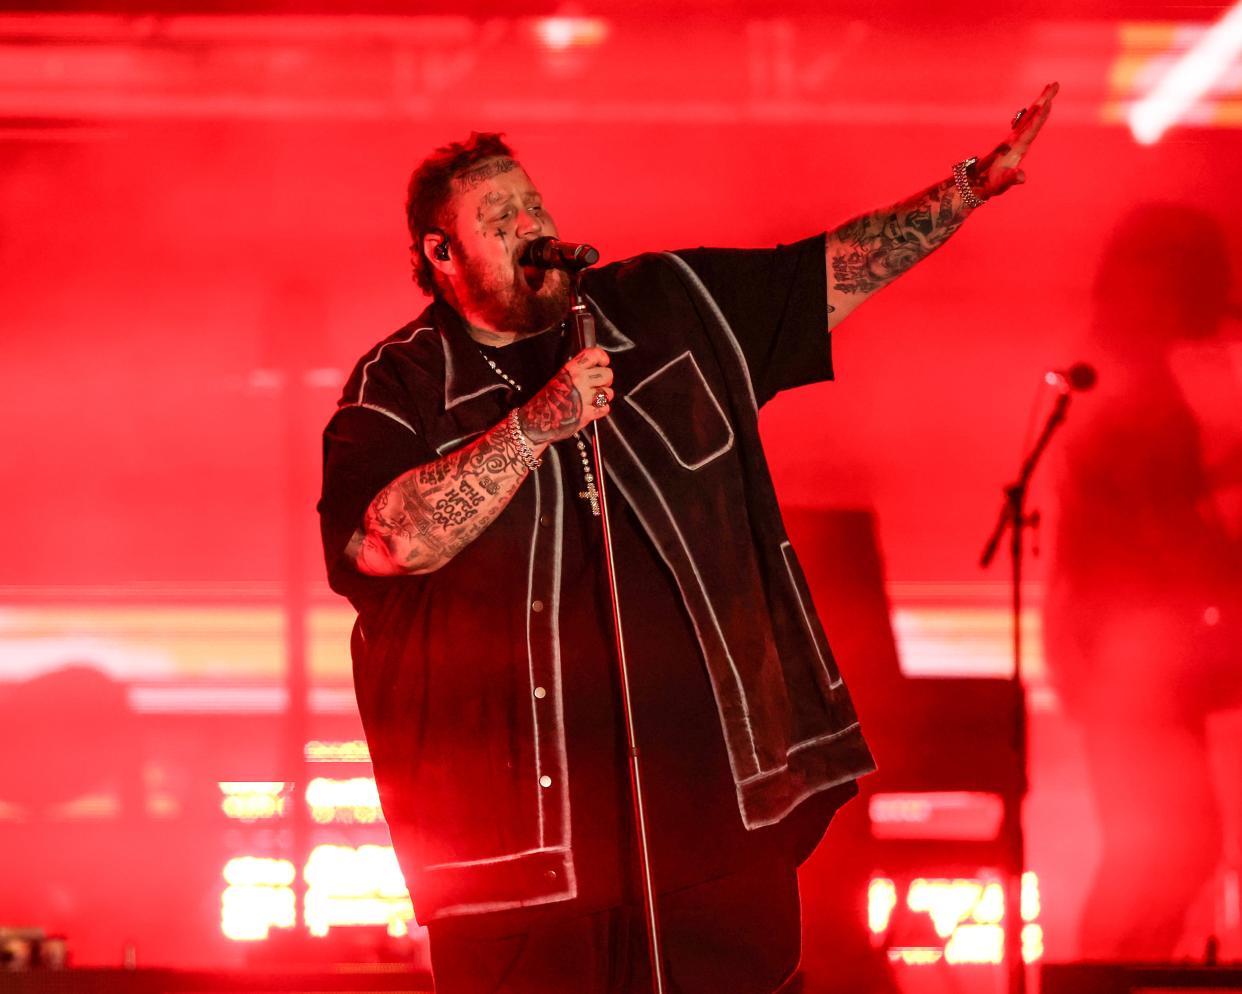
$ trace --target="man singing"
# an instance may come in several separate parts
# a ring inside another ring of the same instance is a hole
[[[479,134],[432,152],[410,178],[407,206],[415,279],[434,299],[421,316],[364,354],[325,432],[322,531],[331,584],[359,611],[351,644],[357,695],[386,819],[420,921],[428,924],[438,994],[605,994],[651,990],[598,496],[600,478],[607,480],[617,593],[629,667],[667,990],[679,994],[768,994],[793,984],[801,945],[796,870],[873,763],[783,526],[759,439],[758,408],[780,390],[831,378],[829,333],[862,302],[943,243],[981,203],[1025,179],[1018,166],[1050,111],[1055,83],[1017,117],[1004,144],[917,196],[803,241],[766,250],[694,250],[643,255],[587,272],[581,284],[597,327],[598,346],[577,350],[569,330],[569,277],[522,263],[529,244],[559,231],[538,190],[498,134]],[[585,429],[598,420],[604,465],[598,466]]]

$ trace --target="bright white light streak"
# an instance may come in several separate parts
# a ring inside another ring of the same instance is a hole
[[[1134,138],[1141,144],[1154,144],[1196,103],[1229,68],[1231,63],[1242,50],[1242,0],[1238,1],[1221,19],[1204,33],[1203,37],[1182,56],[1155,85],[1149,93],[1130,108],[1128,120]]]

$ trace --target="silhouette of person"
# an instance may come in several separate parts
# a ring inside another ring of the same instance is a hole
[[[1221,813],[1210,772],[1204,721],[1210,713],[1242,701],[1242,584],[1239,579],[1240,544],[1215,497],[1242,482],[1239,438],[1208,437],[1193,404],[1194,384],[1178,374],[1178,354],[1224,346],[1222,323],[1228,309],[1230,279],[1225,239],[1219,223],[1199,211],[1175,204],[1146,204],[1125,215],[1108,242],[1096,277],[1089,349],[1100,372],[1100,389],[1072,413],[1056,493],[1056,527],[1045,611],[1046,656],[1065,708],[1083,729],[1087,766],[1102,835],[1101,858],[1086,899],[1080,931],[1080,953],[1087,958],[1168,959],[1183,934],[1186,913],[1218,866],[1222,847]],[[1231,384],[1234,407],[1239,394],[1236,378]]]

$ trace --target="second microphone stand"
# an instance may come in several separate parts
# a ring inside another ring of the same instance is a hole
[[[625,728],[637,859],[639,870],[654,994],[664,994],[665,987],[656,895],[648,841],[640,760],[623,632],[606,490],[599,425],[598,419],[591,426],[596,482],[613,620],[622,712]],[[573,271],[571,275],[572,310],[575,329],[575,343],[578,350],[596,347],[595,323],[580,287],[581,271]]]
[[[1005,488],[1005,500],[995,527],[984,548],[980,564],[984,569],[991,563],[1007,530],[1010,534],[1012,577],[1011,607],[1012,617],[1011,727],[1018,771],[1017,781],[1004,797],[1003,837],[1008,851],[1009,862],[1005,901],[1006,919],[1004,956],[1008,966],[1008,994],[1026,994],[1026,970],[1023,949],[1023,917],[1021,911],[1022,879],[1025,866],[1025,840],[1022,822],[1022,806],[1028,787],[1028,735],[1025,692],[1021,672],[1022,649],[1021,628],[1022,594],[1021,587],[1025,529],[1038,527],[1039,513],[1028,513],[1025,508],[1030,479],[1054,432],[1065,419],[1070,399],[1069,391],[1065,390],[1059,396],[1033,448],[1024,460],[1017,480]]]

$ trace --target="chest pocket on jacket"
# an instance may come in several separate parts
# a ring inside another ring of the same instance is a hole
[[[625,394],[625,400],[657,433],[680,465],[690,470],[697,470],[727,452],[733,446],[733,433],[726,416],[692,354],[688,350],[653,372]]]

